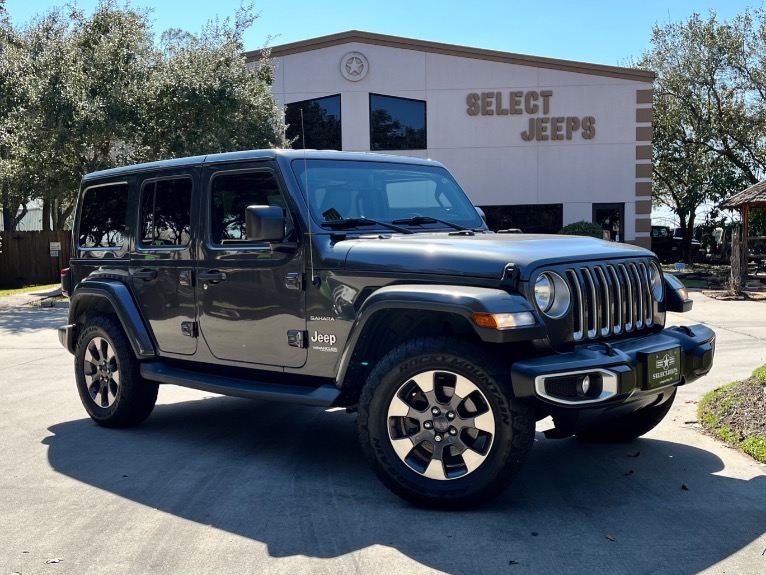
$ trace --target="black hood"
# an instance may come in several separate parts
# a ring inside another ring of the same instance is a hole
[[[381,272],[399,274],[413,273],[452,276],[462,276],[500,278],[506,265],[513,262],[520,268],[522,281],[527,279],[533,268],[568,262],[576,262],[653,255],[647,250],[640,247],[580,236],[517,234],[479,234],[471,236],[434,233],[396,236],[381,238],[362,238],[340,242],[336,248],[348,247],[344,267],[349,271]]]

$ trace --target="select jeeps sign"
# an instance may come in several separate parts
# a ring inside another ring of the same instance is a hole
[[[553,90],[521,91],[469,93],[466,98],[468,116],[480,116],[513,117],[521,115],[530,116],[525,130],[519,133],[523,141],[550,141],[571,140],[578,134],[584,139],[589,140],[596,137],[596,119],[592,116],[551,116],[551,101],[554,97]]]

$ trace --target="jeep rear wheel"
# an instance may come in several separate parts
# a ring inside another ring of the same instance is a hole
[[[75,372],[77,385],[81,400],[90,417],[100,425],[107,427],[127,427],[142,422],[151,414],[157,399],[158,384],[144,379],[140,376],[139,365],[120,324],[112,316],[100,315],[90,320],[79,336],[75,352]]]
[[[577,434],[578,437],[587,441],[610,443],[625,442],[635,439],[649,432],[661,422],[672,407],[676,394],[675,387],[670,396],[663,403],[641,409],[597,427],[586,430]]]
[[[509,396],[504,385],[504,372],[501,363],[477,347],[449,338],[426,338],[411,341],[401,345],[385,356],[373,371],[363,389],[359,408],[358,429],[363,450],[375,473],[390,490],[411,503],[422,507],[455,509],[474,507],[497,495],[511,482],[523,465],[533,441],[535,420],[530,409]]]

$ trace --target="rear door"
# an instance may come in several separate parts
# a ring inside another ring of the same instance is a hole
[[[159,176],[154,175],[139,179],[140,187],[136,236],[130,259],[130,274],[132,286],[144,318],[148,322],[161,352],[174,354],[191,355],[196,352],[196,307],[193,281],[195,246],[191,224],[193,213],[193,198],[197,184],[193,169]]]
[[[206,168],[204,179],[206,183],[205,237],[201,238],[196,284],[200,331],[214,356],[220,359],[247,363],[296,368],[304,365],[307,355],[304,339],[305,329],[304,249],[298,238],[283,190],[273,166],[262,163],[252,162],[236,166]],[[256,242],[246,239],[245,210],[250,205],[280,206],[286,216],[285,238],[276,242]]]

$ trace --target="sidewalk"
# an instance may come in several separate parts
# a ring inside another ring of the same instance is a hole
[[[43,300],[49,298],[59,296],[61,295],[61,287],[57,287],[52,289],[30,292],[23,293],[0,297],[0,309],[5,308],[10,308],[19,307]],[[61,302],[68,304],[68,302]]]

